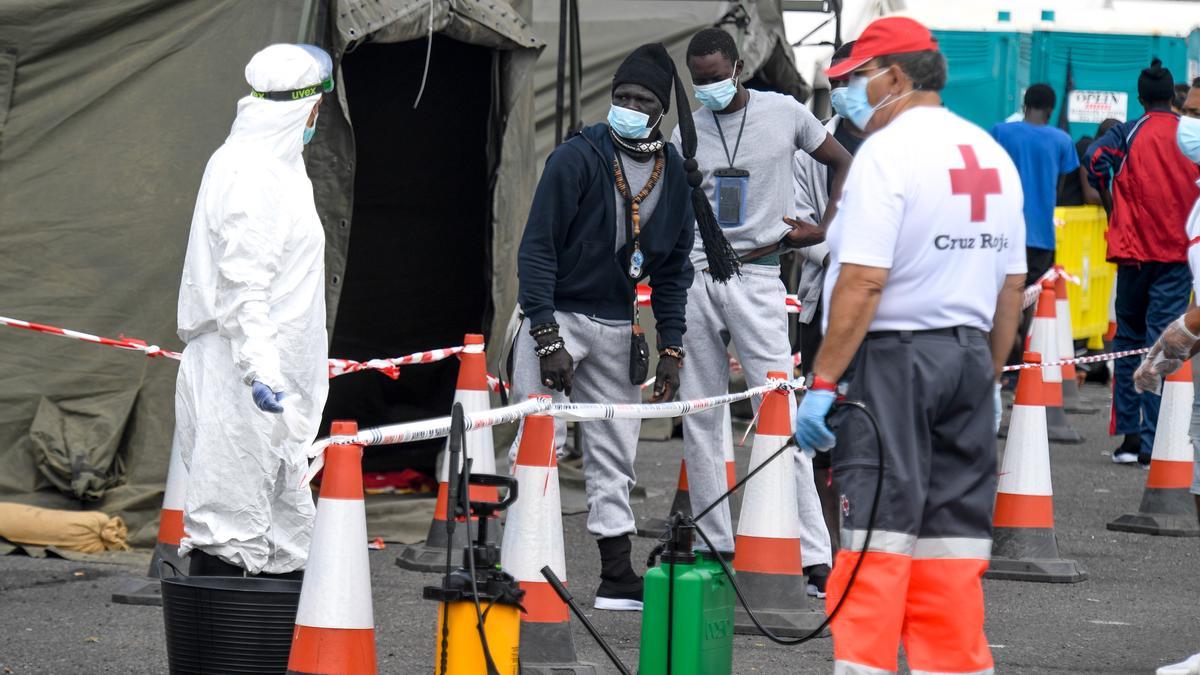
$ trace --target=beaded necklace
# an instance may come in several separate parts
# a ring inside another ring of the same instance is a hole
[[[661,177],[665,166],[665,152],[656,152],[654,156],[654,166],[646,184],[637,195],[632,195],[624,172],[623,165],[619,151],[615,153],[613,165],[616,186],[626,205],[625,218],[628,238],[633,243],[628,275],[635,280],[641,277],[644,260],[644,255],[640,249],[640,204],[650,194]]]

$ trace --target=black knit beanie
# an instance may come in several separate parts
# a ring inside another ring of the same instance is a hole
[[[708,198],[702,187],[703,175],[695,158],[698,141],[686,91],[678,74],[674,61],[661,43],[650,43],[636,48],[621,64],[613,78],[613,90],[620,84],[630,83],[644,86],[657,96],[666,112],[670,110],[672,84],[679,115],[680,147],[688,184],[692,191],[691,198],[694,214],[705,252],[710,275],[717,281],[724,283],[738,273],[739,262],[736,254],[717,222]]]
[[[1174,82],[1171,72],[1163,67],[1160,59],[1154,58],[1151,63],[1150,67],[1142,70],[1138,80],[1138,95],[1144,101],[1149,103],[1156,102],[1171,101],[1174,96]]]
[[[620,84],[636,84],[647,88],[657,97],[665,112],[670,110],[671,90],[674,68],[673,62],[664,46],[660,42],[641,45],[628,55],[618,68],[614,76],[612,86],[614,91]]]

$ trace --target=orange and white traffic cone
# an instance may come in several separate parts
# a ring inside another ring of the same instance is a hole
[[[1067,281],[1063,274],[1058,274],[1054,283],[1056,302],[1056,327],[1058,354],[1059,360],[1073,357],[1075,353],[1073,328],[1071,316]],[[1075,365],[1071,363],[1062,365],[1061,370],[1064,412],[1075,414],[1089,414],[1097,412],[1097,407],[1087,405],[1082,401]]]
[[[362,446],[338,444],[326,447],[324,477],[321,486],[310,549],[301,591],[287,673],[291,674],[348,675],[372,675],[377,672],[370,573],[368,554],[362,470]],[[330,432],[334,436],[353,436],[357,434],[357,423],[350,421],[333,421]]]
[[[1053,363],[1072,355],[1060,356],[1054,281],[1044,280],[1031,327],[1028,351],[1039,353],[1043,359],[1041,363]],[[1071,427],[1066,417],[1063,407],[1063,372],[1061,366],[1042,367],[1042,379],[1045,392],[1044,401],[1046,412],[1048,440],[1052,442],[1065,443],[1081,443],[1083,439],[1078,432]]]
[[[810,610],[804,580],[794,462],[786,452],[749,480],[745,486],[740,516],[736,533],[733,567],[747,602],[763,624],[777,634],[795,636],[806,634],[819,626],[825,618],[823,611]],[[774,389],[763,396],[749,467],[751,472],[787,444],[793,433],[791,394]],[[740,603],[735,613],[735,634],[757,634],[757,630]],[[768,381],[786,381],[787,375],[781,372],[770,372]]]
[[[638,523],[637,536],[658,539],[667,529],[669,516],[677,512],[688,516],[692,515],[686,461],[682,460],[677,483],[677,487],[667,518],[648,518]],[[724,431],[724,451],[726,483],[728,488],[732,488],[736,481],[736,468],[733,444],[729,406],[723,406],[725,418]]]
[[[594,665],[578,663],[573,642],[568,608],[541,574],[541,568],[548,565],[565,584],[566,578],[560,492],[554,437],[554,419],[547,415],[532,415],[525,418],[513,473],[518,482],[518,499],[508,508],[501,552],[501,568],[513,576],[525,593],[520,634],[520,660],[522,675],[571,675],[596,672]]]
[[[1042,368],[1025,368],[1020,371],[998,486],[995,508],[992,558],[985,576],[996,579],[1067,583],[1083,581],[1088,575],[1076,561],[1061,559],[1054,530],[1053,497],[1045,405],[1045,390],[1041,377]],[[1042,363],[1041,354],[1025,352],[1025,363]]]
[[[112,595],[112,602],[120,604],[161,606],[160,563],[165,561],[186,574],[187,567],[178,553],[180,542],[183,536],[183,508],[186,495],[187,471],[178,448],[173,443],[171,452],[163,502],[161,509],[156,543],[146,578],[133,580]]]
[[[447,451],[440,454],[437,498],[434,515],[426,538],[422,543],[404,546],[396,560],[396,564],[403,568],[417,571],[436,572],[444,569],[447,544],[448,482],[450,476],[457,475],[460,467],[450,467]],[[467,334],[464,338],[465,349],[459,354],[460,362],[454,402],[462,404],[465,413],[470,414],[490,409],[490,390],[488,386],[486,358],[483,335]],[[463,453],[471,462],[471,474],[496,474],[493,438],[490,428],[465,432]],[[495,487],[473,485],[469,487],[471,500],[495,502],[499,495]],[[466,527],[455,529],[453,548],[455,565],[461,560],[462,551],[469,545]],[[495,543],[499,536],[499,521],[488,524],[489,543]]]
[[[1109,530],[1168,536],[1200,536],[1196,514],[1196,503],[1189,491],[1193,478],[1193,450],[1189,435],[1189,431],[1194,393],[1191,361],[1187,361],[1180,369],[1165,379],[1149,471],[1139,510],[1136,514],[1126,514],[1107,524]]]

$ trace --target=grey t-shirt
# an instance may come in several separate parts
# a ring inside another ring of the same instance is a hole
[[[749,90],[749,103],[740,111],[720,116],[720,123],[730,155],[734,152],[744,115],[748,115],[733,165],[749,172],[745,211],[740,226],[722,228],[724,234],[739,255],[778,241],[791,230],[781,219],[789,213],[793,198],[792,157],[797,150],[812,152],[824,142],[828,132],[808,109],[793,98],[779,93]],[[713,113],[702,107],[692,113],[698,137],[697,160],[704,177],[703,187],[715,211],[716,207],[714,171],[730,167]],[[707,266],[701,236],[697,233],[691,258],[698,270]],[[680,148],[680,132],[677,126],[670,137],[673,144]]]
[[[636,196],[644,187],[649,180],[654,168],[654,156],[643,162],[635,160],[629,155],[617,150],[621,155],[621,160],[630,194]],[[616,222],[616,229],[615,248],[619,250],[626,243],[627,237],[625,218],[625,201],[620,192],[614,185]],[[639,205],[639,222],[643,227],[648,223],[661,194],[660,184],[656,184],[651,191]]]

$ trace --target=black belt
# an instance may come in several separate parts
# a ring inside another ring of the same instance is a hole
[[[961,344],[965,344],[972,337],[979,337],[986,338],[987,333],[977,328],[966,326],[955,326],[946,328],[912,331],[872,331],[867,333],[866,340],[875,339],[896,338],[903,342],[911,342],[914,337],[932,336],[957,338]]]

